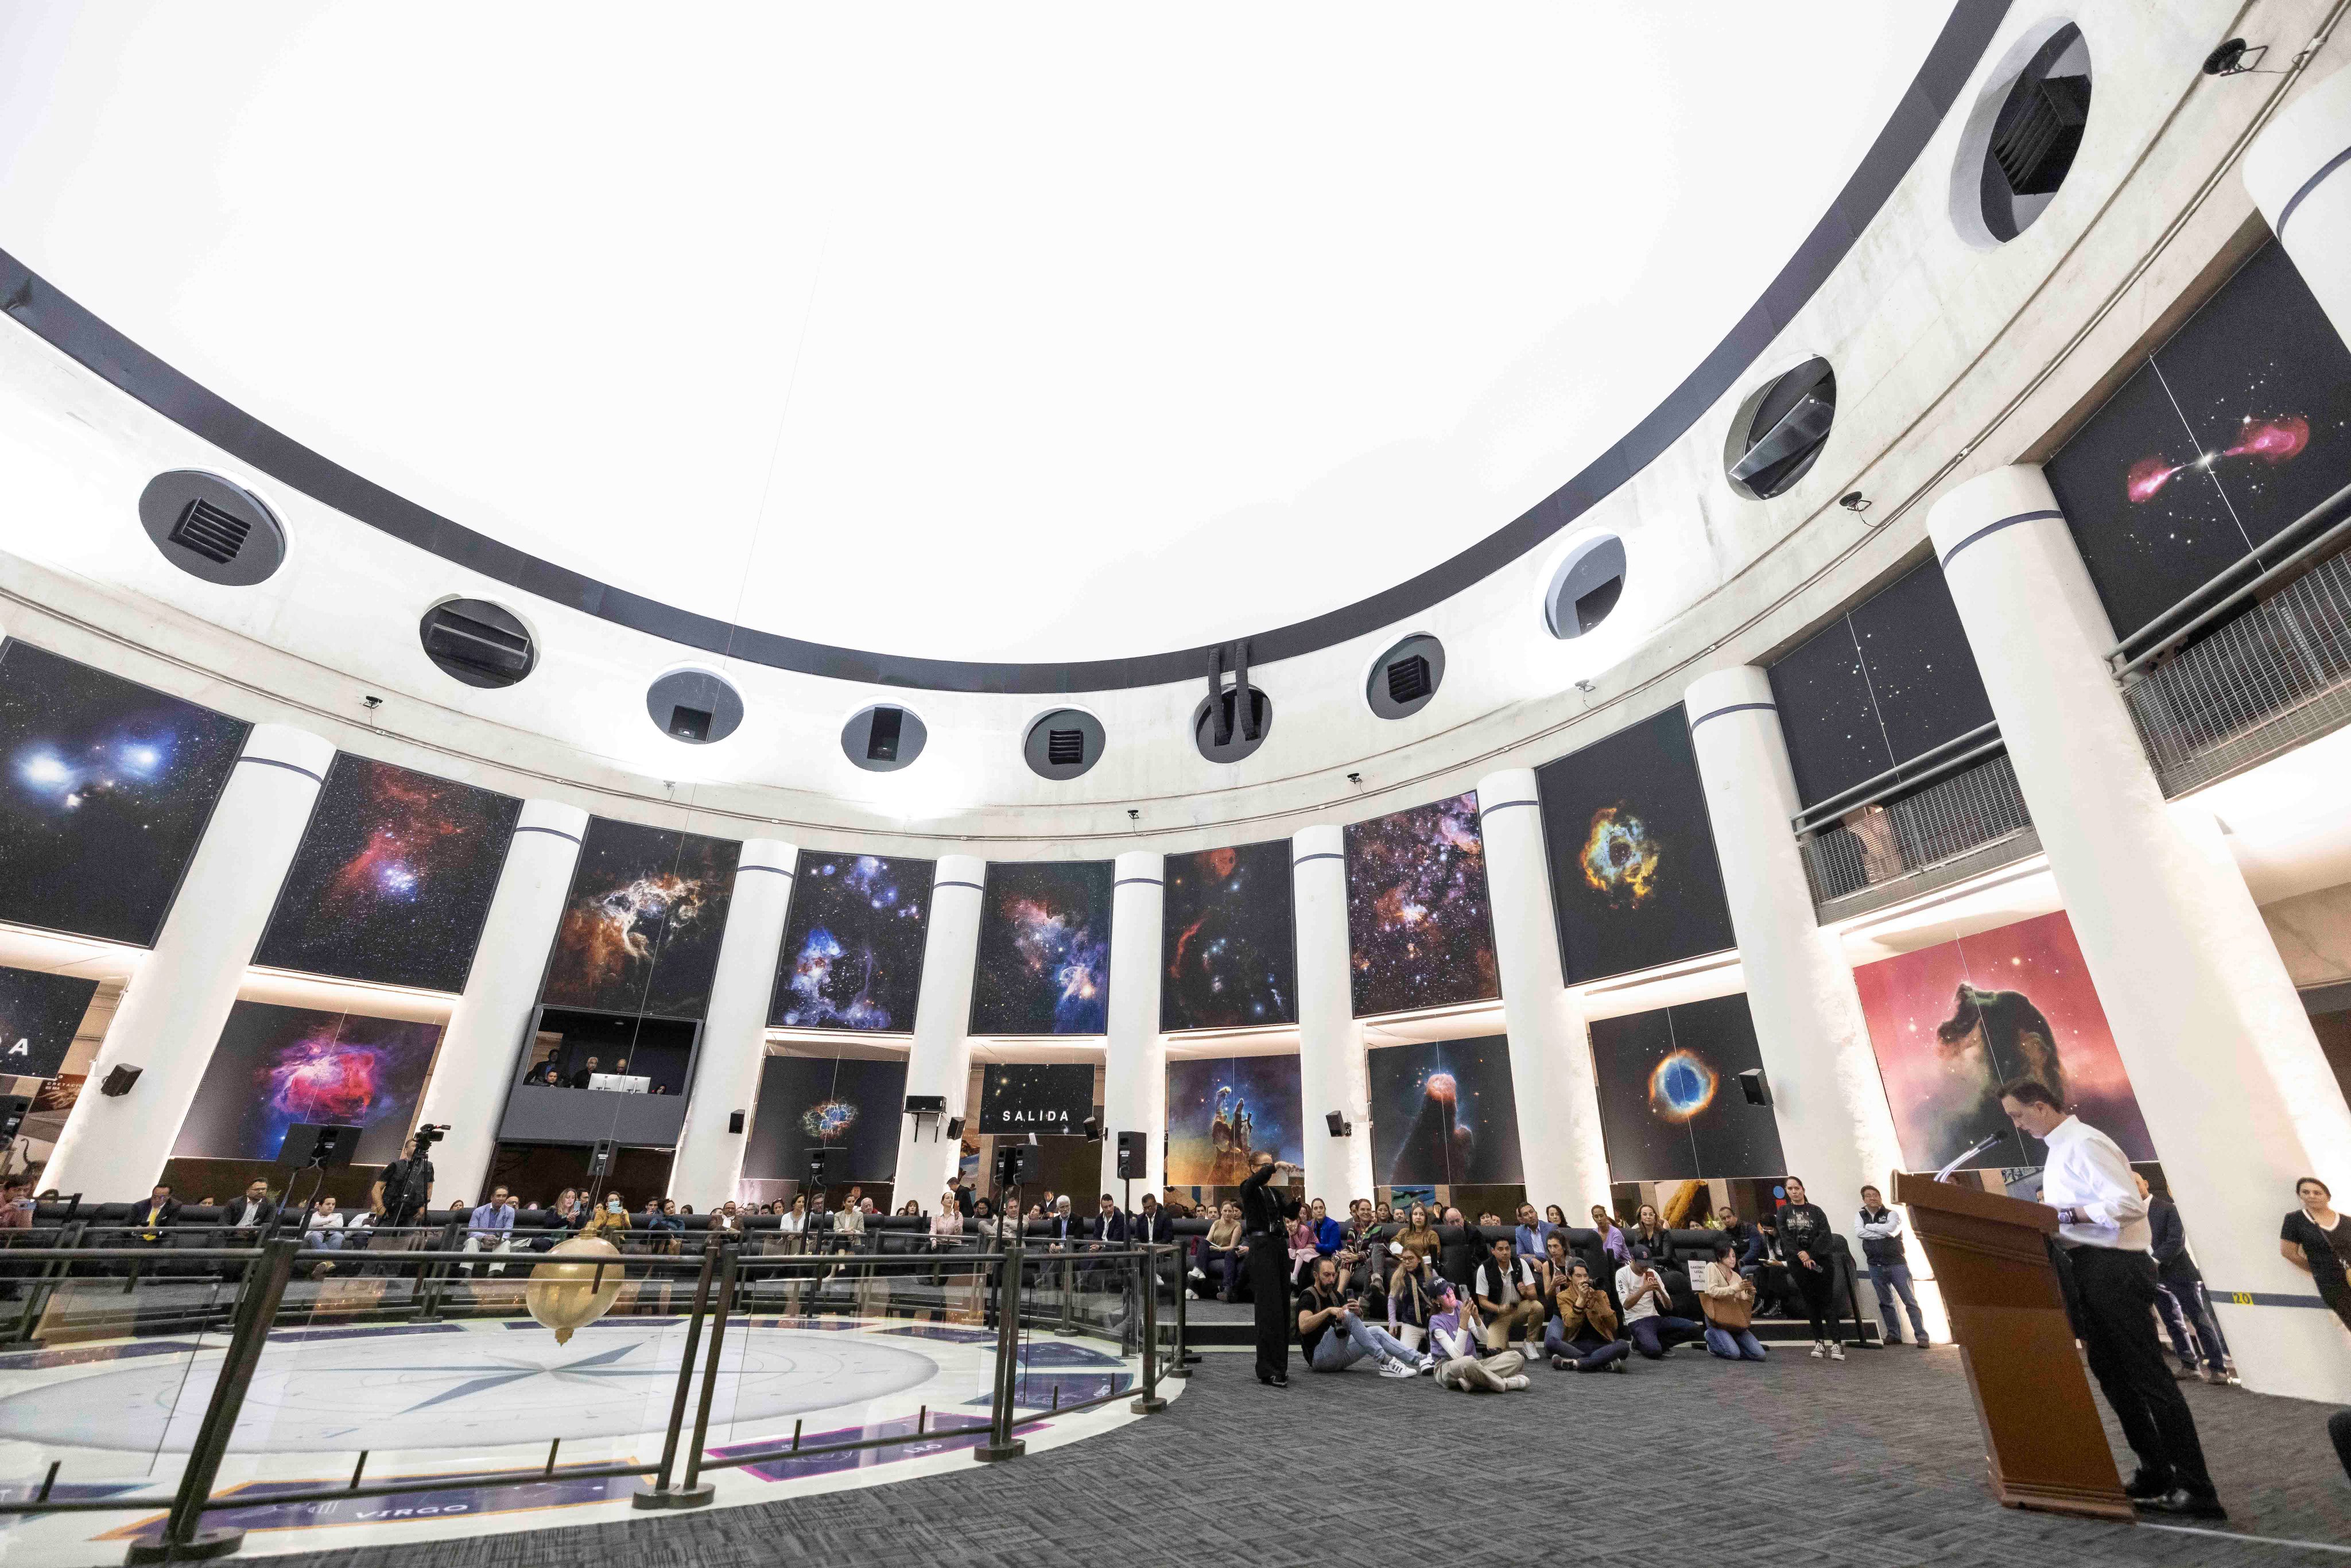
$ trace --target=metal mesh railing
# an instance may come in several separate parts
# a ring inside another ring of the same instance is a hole
[[[2038,850],[2038,839],[2009,758],[2004,751],[1907,795],[1858,808],[1836,822],[1807,833],[1798,840],[1815,905],[1824,919],[1877,906],[2032,854]]]
[[[2186,648],[2126,677],[2124,696],[2167,798],[2175,797],[2278,754],[2351,721],[2351,556],[2335,555]]]

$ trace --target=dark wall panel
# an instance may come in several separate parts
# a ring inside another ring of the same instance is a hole
[[[543,998],[551,1004],[595,1011],[699,1019],[706,1009],[739,855],[738,842],[595,817],[589,825],[556,942]]]
[[[1290,842],[1282,840],[1165,856],[1161,1028],[1168,1031],[1288,1023],[1296,1021]]]
[[[1564,972],[1572,985],[1728,948],[1734,943],[1708,813],[1684,709],[1678,706],[1536,770]]]
[[[0,1073],[47,1080],[56,1078],[98,987],[96,979],[0,967]]]
[[[768,1021],[778,1026],[861,1030],[911,1031],[914,1023],[923,967],[935,862],[925,860],[803,852],[799,862]]]
[[[846,1149],[849,1167],[842,1180],[885,1183],[894,1177],[906,1071],[904,1061],[768,1056],[763,1065],[741,1173],[744,1180],[807,1180],[809,1152],[816,1146]]]
[[[336,757],[256,956],[256,963],[293,970],[450,992],[462,991],[522,803],[514,798],[345,753]]]
[[[970,1027],[976,1034],[1100,1034],[1106,1030],[1113,866],[1112,862],[990,862],[986,875]]]
[[[14,640],[0,643],[0,921],[151,946],[248,732],[245,723]]]
[[[1992,712],[1955,604],[1939,566],[1928,561],[1850,611],[1847,618],[1864,661],[1871,692],[1893,758],[1904,762],[1992,721]]]
[[[1896,760],[1880,723],[1861,654],[1849,619],[1842,615],[1770,666],[1769,676],[1801,799],[1807,803],[1825,800],[1889,769]]]
[[[1491,998],[1499,995],[1475,795],[1468,794],[1344,827],[1354,1014],[1359,1017]]]

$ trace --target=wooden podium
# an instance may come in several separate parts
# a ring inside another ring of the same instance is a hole
[[[1908,1207],[1912,1228],[1927,1251],[1961,1354],[1984,1438],[1992,1491],[2003,1505],[2126,1521],[2134,1519],[2082,1365],[2046,1240],[2059,1227],[2054,1208],[1899,1171],[1893,1176],[1893,1200]]]

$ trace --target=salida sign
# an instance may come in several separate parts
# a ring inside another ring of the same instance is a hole
[[[987,1134],[1080,1134],[1092,1110],[1094,1070],[1089,1063],[991,1065],[985,1071],[978,1132]]]

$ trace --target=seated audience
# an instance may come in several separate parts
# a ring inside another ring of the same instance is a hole
[[[935,1250],[950,1249],[959,1245],[964,1228],[964,1216],[956,1200],[954,1189],[950,1188],[942,1194],[941,1207],[930,1222],[930,1241],[932,1249]]]
[[[1374,1225],[1384,1228],[1395,1222],[1395,1217],[1393,1204],[1384,1200],[1374,1205]]]
[[[1520,1352],[1506,1350],[1489,1355],[1480,1354],[1482,1333],[1473,1309],[1447,1284],[1440,1294],[1439,1311],[1430,1322],[1430,1337],[1435,1375],[1439,1387],[1471,1393],[1521,1391],[1531,1382],[1524,1373],[1524,1358]]]
[[[1545,1256],[1544,1239],[1554,1227],[1551,1223],[1538,1218],[1536,1207],[1531,1203],[1522,1203],[1517,1209],[1517,1222],[1513,1238],[1515,1252],[1539,1268]]]
[[[1543,1349],[1554,1369],[1587,1372],[1613,1370],[1621,1374],[1632,1346],[1614,1337],[1618,1320],[1604,1290],[1593,1281],[1585,1263],[1568,1255],[1564,1237],[1555,1233],[1548,1240],[1543,1286],[1553,1315],[1546,1328]]]
[[[1443,1226],[1453,1233],[1442,1242],[1439,1256],[1440,1272],[1462,1290],[1467,1300],[1473,1288],[1473,1275],[1484,1254],[1484,1243],[1479,1228],[1468,1224],[1458,1207],[1447,1207],[1443,1216]]]
[[[1552,1229],[1567,1229],[1567,1221],[1562,1207],[1557,1204],[1550,1204],[1544,1209],[1545,1224]]]
[[[176,1222],[181,1206],[173,1200],[169,1184],[158,1183],[153,1186],[149,1199],[135,1207],[132,1218],[136,1228],[133,1239],[137,1244],[149,1247],[161,1247],[166,1243],[165,1230]]]
[[[1701,1266],[1698,1291],[1701,1309],[1707,1320],[1705,1338],[1709,1353],[1723,1359],[1765,1361],[1766,1352],[1750,1329],[1756,1288],[1736,1267],[1734,1249],[1729,1238],[1719,1236],[1713,1244],[1713,1256]]]
[[[1425,1204],[1416,1201],[1409,1206],[1406,1223],[1395,1240],[1406,1250],[1419,1254],[1425,1262],[1436,1265],[1441,1259],[1442,1239],[1432,1220],[1429,1209]]]
[[[570,1080],[570,1086],[576,1089],[588,1089],[591,1077],[601,1072],[598,1057],[589,1056],[582,1067],[573,1073]]]
[[[1330,1258],[1315,1260],[1311,1284],[1300,1298],[1296,1323],[1300,1347],[1311,1371],[1339,1373],[1366,1356],[1378,1360],[1383,1377],[1409,1378],[1419,1371],[1421,1359],[1396,1340],[1362,1321],[1359,1301],[1339,1291],[1336,1262]]]
[[[1385,1305],[1390,1335],[1416,1352],[1427,1343],[1429,1322],[1438,1309],[1438,1301],[1446,1287],[1421,1253],[1405,1249],[1400,1242],[1391,1242],[1387,1251],[1393,1266],[1385,1287]]]
[[[1234,1301],[1248,1250],[1241,1239],[1241,1215],[1238,1204],[1229,1201],[1223,1204],[1217,1218],[1210,1224],[1202,1249],[1203,1272],[1216,1288],[1217,1300],[1228,1303]]]
[[[1625,1231],[1625,1241],[1634,1260],[1647,1258],[1663,1260],[1668,1257],[1665,1228],[1656,1206],[1643,1203],[1638,1208],[1635,1223]]]
[[[631,1227],[631,1221],[622,1195],[617,1191],[608,1192],[605,1202],[592,1210],[581,1228],[582,1236],[599,1236],[617,1246],[624,1242]]]
[[[1603,1249],[1609,1258],[1620,1265],[1630,1260],[1631,1256],[1621,1229],[1608,1211],[1602,1206],[1594,1204],[1589,1211],[1595,1228],[1600,1235]]]
[[[1319,1258],[1335,1258],[1343,1239],[1343,1226],[1329,1214],[1323,1200],[1317,1198],[1311,1202],[1307,1216],[1313,1229],[1315,1249]]]
[[[489,1250],[501,1255],[512,1252],[514,1221],[517,1211],[506,1187],[496,1187],[486,1201],[471,1211],[468,1234],[461,1250],[468,1253]],[[488,1270],[492,1276],[503,1274],[504,1263],[493,1264]],[[473,1272],[473,1264],[463,1266],[469,1276]]]
[[[1490,1353],[1508,1349],[1514,1339],[1525,1341],[1531,1352],[1546,1315],[1540,1290],[1540,1277],[1533,1261],[1515,1252],[1511,1237],[1496,1234],[1489,1242],[1488,1258],[1477,1267],[1473,1291],[1485,1328],[1485,1346]]]
[[[272,1227],[277,1213],[277,1205],[269,1198],[266,1182],[257,1179],[248,1184],[242,1197],[228,1206],[221,1222],[226,1230],[220,1244],[226,1247],[247,1247],[256,1245]]]
[[[1702,1337],[1701,1324],[1664,1312],[1671,1304],[1667,1288],[1654,1266],[1644,1258],[1638,1258],[1618,1269],[1616,1277],[1617,1297],[1623,1304],[1625,1326],[1636,1350],[1646,1359],[1660,1359],[1676,1344]]]
[[[336,1199],[329,1194],[319,1198],[305,1225],[302,1245],[305,1250],[340,1250],[345,1246],[347,1217],[338,1211]],[[311,1268],[311,1278],[319,1279],[334,1270],[336,1266],[333,1260],[321,1260]]]
[[[1303,1289],[1311,1282],[1318,1256],[1315,1229],[1311,1212],[1302,1208],[1288,1228],[1287,1252],[1291,1284],[1294,1289]]]
[[[1786,1199],[1775,1217],[1780,1246],[1815,1336],[1812,1357],[1845,1360],[1842,1341],[1842,1315],[1836,1290],[1835,1256],[1831,1245],[1834,1236],[1825,1213],[1807,1201],[1804,1184],[1792,1176],[1785,1182]]]

